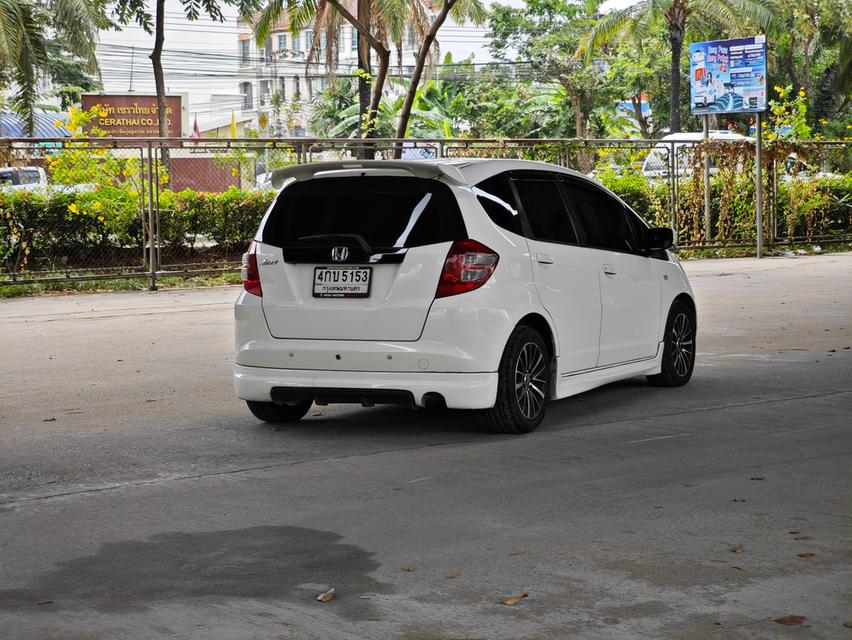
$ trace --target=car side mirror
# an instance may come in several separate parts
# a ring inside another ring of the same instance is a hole
[[[648,229],[647,234],[647,243],[648,249],[652,252],[664,251],[674,246],[674,234],[672,229],[665,227],[661,228],[657,227]]]

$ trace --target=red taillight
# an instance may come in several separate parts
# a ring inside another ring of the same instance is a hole
[[[247,292],[262,297],[262,291],[256,254],[256,243],[252,241],[247,252],[243,254],[242,262],[241,277],[244,283],[244,287]]]
[[[454,242],[447,255],[436,293],[436,298],[446,297],[474,290],[482,286],[492,276],[499,259],[499,255],[486,246],[474,240],[460,240]]]

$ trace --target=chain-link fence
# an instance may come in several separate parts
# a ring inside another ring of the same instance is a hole
[[[0,140],[0,285],[128,277],[150,277],[152,288],[160,275],[233,271],[273,197],[271,171],[293,164],[335,159],[380,158],[453,158],[476,157],[518,158],[551,162],[592,176],[614,191],[651,224],[675,228],[680,248],[746,246],[755,244],[755,148],[749,140],[632,140],[448,139],[440,140],[260,139],[6,139]],[[852,237],[852,152],[847,142],[768,142],[763,153],[765,211],[763,236],[768,245],[791,242],[848,242]]]

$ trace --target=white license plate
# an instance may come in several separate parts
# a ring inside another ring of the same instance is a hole
[[[313,296],[323,298],[360,298],[369,297],[370,293],[372,267],[346,266],[326,266],[314,268]]]

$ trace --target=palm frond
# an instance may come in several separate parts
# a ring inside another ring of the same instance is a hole
[[[458,24],[463,24],[468,20],[472,23],[477,26],[483,25],[488,19],[488,11],[480,0],[458,0],[451,10],[451,15],[454,21]]]
[[[54,25],[58,33],[63,36],[63,40],[69,51],[84,60],[89,71],[97,70],[98,64],[95,52],[98,28],[106,26],[107,20],[101,5],[95,3],[90,0],[51,0],[48,5],[49,11],[53,17]]]
[[[690,5],[691,9],[706,19],[713,20],[728,29],[732,36],[743,35],[753,32],[755,27],[765,31],[772,27],[773,15],[767,3],[761,0],[691,0]]]
[[[262,46],[271,33],[273,26],[285,12],[285,0],[268,0],[267,4],[260,12],[256,22],[253,25],[256,44]],[[243,17],[250,20],[252,16],[245,16]]]
[[[629,34],[643,18],[650,8],[649,0],[645,0],[625,9],[608,13],[595,23],[590,32],[581,41],[576,53],[575,57],[585,56],[587,61],[591,60],[592,55],[598,48],[619,36]]]
[[[4,46],[0,52],[0,59],[17,86],[11,102],[14,109],[23,116],[27,135],[32,135],[35,122],[34,111],[38,96],[38,73],[47,66],[47,49],[40,22],[36,18],[32,6],[28,3],[11,0],[0,0],[0,42]]]

